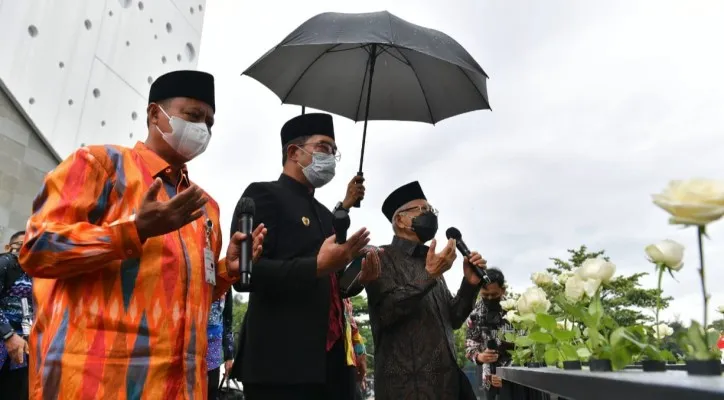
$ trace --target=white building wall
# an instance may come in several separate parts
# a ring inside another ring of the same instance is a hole
[[[37,128],[42,138],[60,158],[65,158],[81,145],[107,143],[130,145],[145,138],[145,110],[150,83],[158,76],[171,70],[196,68],[205,8],[205,0],[0,0],[0,78],[12,96]]]
[[[205,9],[205,0],[0,0],[0,252],[12,233],[24,228],[32,207],[32,200],[41,187],[44,175],[77,148],[86,144],[117,144],[131,146],[138,140],[145,140],[145,118],[148,92],[152,81],[161,74],[172,70],[196,68]]]

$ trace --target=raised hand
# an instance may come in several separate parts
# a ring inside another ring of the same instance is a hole
[[[445,272],[450,269],[457,256],[456,251],[456,243],[454,239],[449,239],[444,249],[439,253],[435,253],[436,245],[436,239],[433,239],[429,248],[426,259],[426,270],[430,276],[436,278],[440,276]]]
[[[360,270],[359,280],[360,284],[365,285],[375,280],[379,277],[381,268],[381,262],[378,254],[384,251],[381,249],[371,249],[366,252],[365,258],[362,261],[361,272]]]
[[[343,268],[361,254],[362,249],[369,243],[369,232],[366,228],[362,228],[354,234],[343,244],[336,244],[336,234],[327,238],[322,245],[317,256],[317,276],[325,276]]]
[[[342,203],[343,207],[348,210],[352,207],[359,201],[364,199],[365,192],[365,188],[364,184],[365,178],[356,174],[348,184],[347,190],[345,198]]]
[[[142,242],[150,238],[163,235],[177,230],[202,216],[203,212],[202,208],[208,200],[201,189],[194,184],[166,202],[158,201],[158,194],[164,184],[160,178],[156,178],[149,188],[136,215],[136,229]]]

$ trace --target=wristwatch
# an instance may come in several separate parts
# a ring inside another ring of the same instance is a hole
[[[337,215],[338,211],[341,213],[342,212],[344,212],[344,214],[349,214],[349,209],[344,208],[343,203],[341,201],[337,203],[335,207],[334,206],[333,214]]]

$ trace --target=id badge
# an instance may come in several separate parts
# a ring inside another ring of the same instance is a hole
[[[204,252],[205,279],[208,284],[215,285],[216,283],[215,276],[216,278],[216,273],[214,261],[214,253],[209,249],[205,247]]]

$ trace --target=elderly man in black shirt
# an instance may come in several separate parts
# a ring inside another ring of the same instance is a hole
[[[281,130],[284,170],[278,180],[271,182],[255,182],[248,186],[242,197],[253,198],[256,208],[254,224],[263,223],[268,230],[261,259],[253,265],[248,309],[241,329],[239,350],[231,376],[242,380],[247,400],[347,400],[353,397],[354,377],[346,364],[344,308],[341,297],[355,293],[342,293],[339,283],[339,273],[353,258],[358,257],[369,240],[369,233],[364,227],[349,237],[345,244],[336,244],[332,218],[348,218],[349,208],[364,196],[363,178],[355,177],[349,184],[346,198],[337,204],[334,215],[314,198],[315,189],[322,187],[334,177],[336,162],[339,158],[334,138],[334,129],[331,115],[314,113],[298,116],[287,122]],[[380,269],[376,252],[372,251],[365,256],[359,280],[363,285],[377,278]],[[238,221],[240,210],[236,210],[233,221]]]
[[[476,251],[464,263],[464,278],[455,297],[451,295],[442,274],[450,269],[456,257],[454,240],[449,240],[441,253],[436,253],[437,212],[428,202],[418,182],[413,182],[396,189],[385,201],[381,210],[393,226],[395,234],[391,244],[382,247],[380,278],[366,286],[368,296],[370,320],[375,346],[375,396],[376,400],[429,399],[444,400],[475,399],[470,383],[457,365],[453,331],[461,326],[473,308],[481,279],[473,272],[473,265],[485,268],[486,262]],[[432,240],[429,247],[423,244]]]

